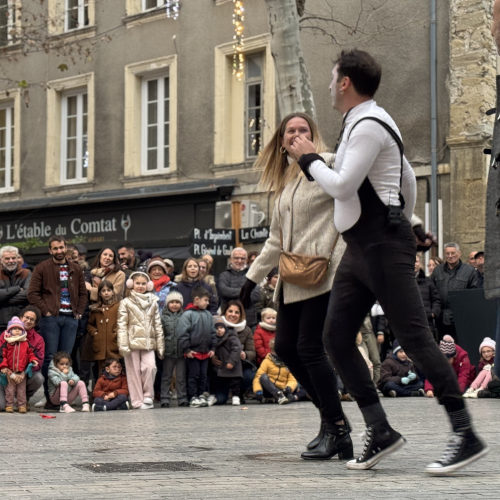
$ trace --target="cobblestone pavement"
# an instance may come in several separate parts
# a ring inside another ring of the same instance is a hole
[[[448,425],[442,408],[434,401],[422,398],[383,400],[391,422],[408,440],[407,445],[397,453],[385,459],[371,471],[350,471],[337,459],[321,462],[302,461],[299,454],[318,429],[318,414],[310,403],[297,403],[287,406],[250,404],[238,407],[183,408],[67,414],[31,412],[26,415],[1,413],[3,454],[1,488],[2,498],[193,498],[274,498],[293,499],[342,498],[346,499],[383,498],[411,499],[438,498],[499,498],[500,482],[500,435],[498,431],[500,400],[473,400],[469,402],[477,428],[490,447],[490,454],[452,478],[427,477],[423,471],[425,464],[440,457],[445,447]],[[355,452],[361,449],[362,422],[355,403],[344,403],[345,411],[354,428]],[[41,418],[42,414],[57,417],[52,419]]]

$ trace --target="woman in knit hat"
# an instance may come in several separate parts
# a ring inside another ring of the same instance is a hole
[[[147,272],[154,285],[154,294],[159,298],[158,305],[161,313],[165,305],[165,300],[168,294],[176,284],[171,281],[167,271],[167,266],[162,258],[158,256],[153,256],[150,260],[147,266]]]
[[[479,391],[487,389],[489,383],[492,379],[492,372],[495,354],[496,343],[492,338],[485,337],[479,346],[480,360],[478,367],[478,374],[465,393],[463,397],[477,398]]]
[[[462,348],[456,344],[453,337],[446,334],[440,342],[439,347],[441,351],[451,364],[456,374],[461,393],[462,391],[463,394],[475,378],[475,368],[471,363],[467,352]],[[432,384],[427,379],[425,382],[424,389],[427,397],[434,397],[434,392]]]

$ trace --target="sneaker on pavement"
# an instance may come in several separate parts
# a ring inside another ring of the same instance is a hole
[[[25,405],[23,405],[18,407],[18,412],[22,414],[27,413],[27,406]]]
[[[208,402],[207,397],[204,392],[203,394],[198,397],[198,398],[200,401],[200,407],[206,407],[208,406]]]
[[[153,399],[150,397],[144,397],[143,402],[144,403],[148,405],[153,405],[154,403]]]
[[[190,401],[189,406],[192,407],[200,407],[202,403],[199,397],[193,396]]]
[[[76,411],[67,403],[66,403],[61,406],[60,407],[59,412],[62,413],[71,413]]]
[[[130,410],[130,403],[127,401],[126,401],[120,405],[119,408],[121,410]],[[103,408],[106,409],[106,407]]]
[[[45,397],[43,397],[38,401],[34,404],[35,409],[36,408],[43,408],[45,406],[46,402],[46,401]]]
[[[154,405],[152,404],[148,404],[144,402],[143,402],[139,408],[138,409],[142,410],[153,409],[154,407]]]
[[[208,406],[210,407],[216,404],[217,403],[217,399],[215,395],[211,394],[210,394],[207,400]]]
[[[84,412],[90,412],[90,407],[89,403],[83,403],[81,411]]]
[[[376,465],[381,459],[397,450],[404,445],[406,441],[401,434],[394,430],[387,424],[377,425],[369,425],[366,429],[364,446],[361,455],[357,458],[347,462],[347,468],[354,470],[364,470],[369,469]]]
[[[388,397],[395,398],[397,397],[397,394],[395,390],[389,390],[387,394]]]
[[[489,450],[485,444],[478,438],[472,430],[460,432],[454,432],[450,438],[443,456],[439,460],[428,465],[425,470],[428,474],[435,475],[448,475],[487,454]]]
[[[240,404],[240,398],[237,396],[233,396],[232,399],[232,405],[235,406],[239,406]]]
[[[278,404],[281,405],[289,403],[289,400],[282,391],[278,391],[276,398]]]

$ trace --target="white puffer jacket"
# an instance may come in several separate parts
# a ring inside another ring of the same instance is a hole
[[[160,358],[163,358],[164,352],[164,337],[158,305],[158,298],[152,293],[141,294],[131,290],[129,297],[121,300],[118,311],[118,333],[117,338],[120,354],[124,355],[129,353],[134,350],[156,350]]]

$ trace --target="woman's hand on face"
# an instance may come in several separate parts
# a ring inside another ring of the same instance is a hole
[[[290,146],[290,153],[297,161],[302,155],[312,153],[316,153],[316,149],[313,143],[307,137],[299,136],[294,139],[292,144]]]

